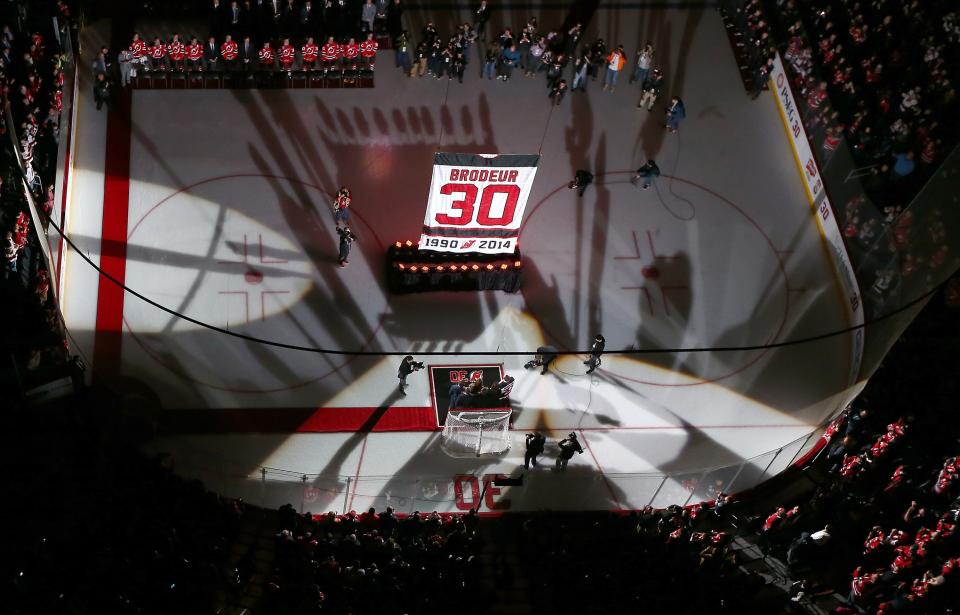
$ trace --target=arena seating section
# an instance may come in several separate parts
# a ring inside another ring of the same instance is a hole
[[[744,613],[796,612],[814,602],[835,612],[938,613],[960,602],[960,420],[957,416],[960,327],[960,279],[954,278],[924,309],[852,406],[827,429],[825,445],[803,470],[791,470],[768,485],[726,501],[632,513],[545,513],[496,518],[425,513],[401,519],[390,511],[341,514],[283,508],[274,512],[219,496],[175,475],[168,458],[147,459],[137,446],[152,436],[152,424],[123,412],[124,404],[104,391],[84,392],[59,407],[26,411],[5,404],[8,493],[5,506],[2,594],[5,610],[12,613],[63,612],[224,612],[246,608],[254,612],[409,613],[490,613],[494,602],[528,609],[585,613],[710,611]],[[792,0],[782,5],[798,88],[810,95],[818,87],[812,75],[845,60],[839,81],[827,86],[834,109],[826,119],[810,104],[806,115],[811,127],[837,121],[863,161],[895,165],[893,155],[914,152],[920,168],[901,178],[879,171],[876,198],[903,204],[944,150],[957,142],[948,119],[957,107],[936,75],[956,63],[957,20],[942,3],[901,5],[888,0],[863,18],[847,10],[849,3],[814,1],[823,10],[795,18]],[[2,224],[12,239],[2,282],[3,334],[11,363],[22,374],[67,362],[55,307],[44,289],[50,278],[39,264],[35,232],[22,230],[23,197],[11,142],[2,134]],[[33,38],[34,27],[56,12],[69,24],[64,3],[34,2],[25,20],[0,9],[12,59],[2,71],[19,135],[33,137],[19,144],[39,179],[36,196],[50,207],[60,92],[56,40]],[[836,43],[819,45],[828,21],[834,24]],[[784,483],[796,487],[788,499],[770,500]],[[863,71],[876,70],[874,57],[885,75],[870,82]],[[768,574],[773,560],[787,562],[780,576]],[[747,556],[751,543],[763,551],[760,560]],[[747,15],[767,7],[746,1]],[[879,59],[888,50],[900,60]]]

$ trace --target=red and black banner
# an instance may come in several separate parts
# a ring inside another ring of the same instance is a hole
[[[438,426],[443,426],[449,408],[450,400],[449,392],[453,384],[461,382],[468,383],[482,378],[482,386],[489,387],[498,383],[503,378],[503,369],[502,364],[482,364],[480,365],[429,365],[431,390]]]

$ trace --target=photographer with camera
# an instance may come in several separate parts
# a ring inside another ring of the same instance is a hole
[[[548,346],[541,346],[537,348],[537,353],[534,359],[528,362],[524,366],[525,369],[531,369],[537,367],[542,367],[541,371],[541,375],[546,374],[549,366],[557,357],[558,352],[555,347],[547,345]]]
[[[398,370],[399,388],[401,394],[405,395],[405,388],[408,386],[406,380],[408,375],[412,374],[414,372],[424,368],[424,363],[415,361],[412,355],[407,355],[401,363]]]
[[[556,461],[556,467],[557,471],[565,471],[569,461],[573,456],[574,452],[581,454],[584,452],[582,447],[579,442],[575,433],[571,432],[568,436],[559,442],[560,454]]]

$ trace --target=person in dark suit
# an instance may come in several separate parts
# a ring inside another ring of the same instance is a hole
[[[312,0],[307,0],[301,8],[298,20],[298,27],[299,35],[304,38],[315,35],[318,27],[318,15],[316,10],[313,6]]]
[[[296,31],[298,21],[300,14],[298,9],[293,0],[288,0],[283,8],[280,20],[280,34],[285,37],[292,36]]]
[[[601,364],[601,356],[605,348],[605,339],[601,334],[597,334],[594,339],[591,349],[591,355],[589,359],[583,362],[584,364],[589,366],[587,373],[591,373]]]
[[[422,368],[424,364],[415,362],[412,355],[406,355],[402,361],[398,369],[399,386],[399,390],[401,394],[405,395],[405,388],[408,386],[406,381],[407,377],[415,371]]]
[[[558,444],[560,450],[560,454],[556,461],[556,467],[557,471],[565,471],[569,461],[575,452],[581,454],[584,452],[582,447],[579,442],[575,433],[571,432],[568,437],[562,440]]]
[[[242,35],[241,31],[242,25],[242,10],[238,1],[239,0],[231,0],[230,4],[226,11],[226,19],[227,31],[235,38],[239,39]]]
[[[226,16],[225,5],[219,0],[211,0],[208,9],[207,19],[208,23],[208,30],[212,36],[219,38],[222,34],[224,30],[224,24]]]
[[[487,0],[482,0],[475,13],[475,24],[479,40],[486,41],[486,25],[490,18],[491,9],[488,4]]]
[[[257,64],[258,56],[258,51],[249,35],[244,38],[239,47],[239,60],[243,73],[252,73]]]
[[[219,69],[218,61],[220,52],[214,36],[210,36],[208,41],[205,45],[203,54],[206,70],[211,71],[215,71]]]
[[[261,5],[262,15],[260,21],[261,27],[265,38],[276,36],[277,31],[281,18],[283,10],[283,4],[282,0],[263,0]]]
[[[257,10],[254,8],[251,0],[244,0],[241,10],[239,34],[238,38],[249,37],[254,38],[258,36],[258,29],[260,20]]]
[[[387,9],[387,29],[392,39],[397,38],[403,30],[402,25],[402,21],[403,7],[400,0],[392,0]]]
[[[525,439],[526,444],[524,462],[524,468],[529,469],[530,464],[537,468],[537,456],[543,453],[546,441],[546,437],[538,432],[534,432],[526,434]]]

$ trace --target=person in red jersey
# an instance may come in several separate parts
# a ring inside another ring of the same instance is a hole
[[[360,43],[360,49],[361,63],[373,70],[378,49],[378,44],[374,37],[373,32],[368,32],[365,40]]]
[[[182,71],[184,67],[184,62],[186,55],[186,47],[180,39],[180,34],[174,34],[172,39],[167,46],[167,52],[172,68],[176,70]]]
[[[323,61],[323,65],[325,69],[334,68],[342,56],[342,50],[340,46],[331,35],[321,49],[321,57]]]
[[[264,43],[264,44],[259,53],[259,57],[261,69],[265,71],[273,71],[275,64],[275,51],[272,47],[269,41]]]
[[[303,70],[312,70],[314,67],[319,56],[319,48],[315,43],[313,37],[308,37],[306,43],[302,46],[301,51]]]
[[[359,46],[353,38],[350,38],[347,44],[343,48],[343,67],[354,69],[356,68],[359,55]]]
[[[352,195],[349,189],[345,186],[341,186],[335,196],[334,203],[334,212],[335,224],[339,227],[342,222],[345,226],[349,224],[350,217],[349,212],[349,208],[352,202]]]
[[[154,43],[149,50],[151,69],[155,71],[162,71],[168,69],[166,46],[161,40],[160,38],[155,38]]]
[[[235,70],[237,59],[239,55],[239,45],[233,40],[231,35],[227,34],[224,41],[221,45],[220,52],[224,62],[224,70]]]
[[[140,38],[139,33],[134,33],[132,42],[130,46],[130,50],[133,55],[133,59],[138,62],[145,56],[149,54],[148,46],[146,42]]]
[[[296,54],[295,47],[290,42],[290,38],[285,38],[279,52],[279,60],[281,69],[288,72],[292,70]]]
[[[196,71],[202,70],[203,48],[196,37],[192,37],[190,44],[186,45],[186,64],[189,70]]]

